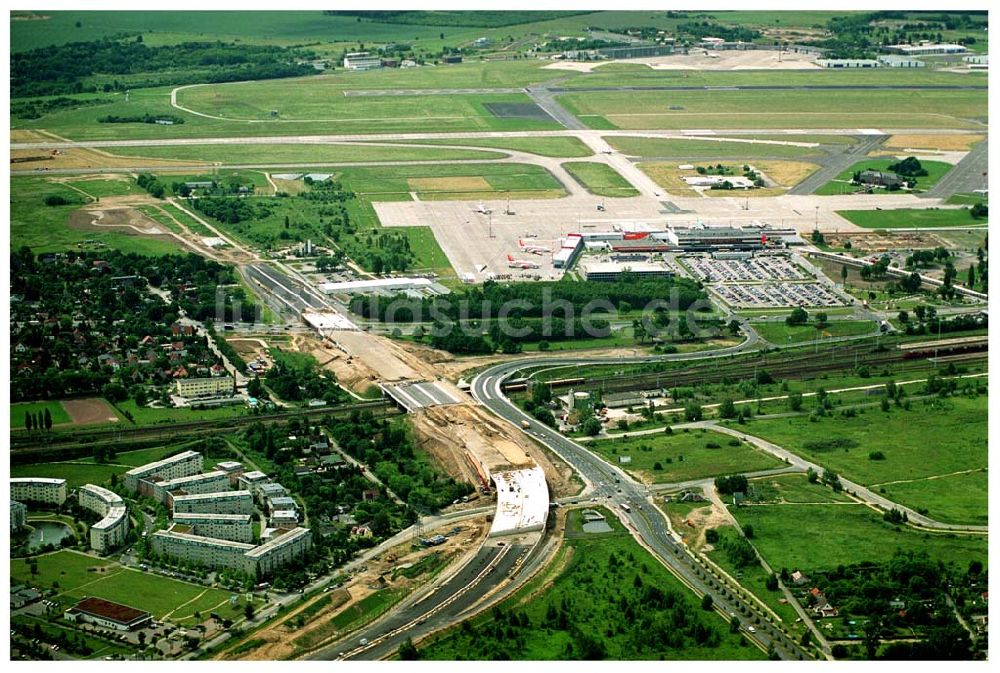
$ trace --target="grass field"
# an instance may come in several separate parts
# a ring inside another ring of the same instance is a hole
[[[916,509],[926,508],[930,517],[959,522],[967,519],[956,519],[956,513],[977,513],[975,521],[987,511],[986,494],[973,477],[967,482],[954,481],[938,484],[936,479],[927,479],[987,467],[986,397],[967,398],[956,396],[944,399],[913,400],[909,411],[893,406],[888,413],[877,409],[860,409],[854,419],[837,416],[822,418],[812,424],[801,417],[754,420],[746,432],[765,439],[805,457],[848,478],[877,489],[882,484],[887,493],[894,491],[900,503]],[[939,512],[931,507],[936,503],[940,505],[943,490],[948,492],[950,502]],[[947,490],[947,483],[970,483],[970,488]],[[884,454],[884,460],[872,460],[868,454],[877,450]],[[907,485],[897,488],[887,482],[907,480]]]
[[[531,627],[508,628],[494,621],[494,612],[472,620],[471,627],[458,628],[420,648],[423,658],[437,660],[510,658],[517,660],[539,660],[601,658],[612,660],[685,660],[762,659],[764,654],[744,640],[740,634],[732,634],[717,614],[701,611],[693,594],[624,531],[617,520],[604,510],[612,533],[590,534],[579,531],[577,512],[570,512],[565,544],[548,570],[499,607],[502,612],[525,613]],[[697,622],[710,632],[707,642],[700,644],[691,636],[690,629]],[[649,586],[671,598],[666,604],[647,599]],[[590,642],[599,643],[604,657],[584,656]],[[669,626],[671,613],[685,616]],[[636,619],[626,616],[636,609]],[[636,621],[647,620],[642,627]]]
[[[931,128],[976,128],[986,117],[986,91],[880,91],[876,98],[866,91],[784,91],[778,96],[774,92],[742,90],[738,91],[660,92],[592,92],[560,95],[558,100],[592,129],[675,129],[698,128],[838,128],[846,125],[864,127],[872,125]],[[682,110],[670,110],[671,106],[680,106]]]
[[[872,321],[835,320],[829,322],[825,328],[819,329],[813,324],[790,326],[782,322],[751,322],[752,326],[763,339],[775,344],[795,343],[825,338],[859,335],[869,333],[877,328]]]
[[[111,196],[128,196],[144,193],[133,180],[124,176],[119,179],[90,179],[66,180],[65,184],[95,198],[99,198]]]
[[[459,137],[443,139],[427,139],[407,141],[396,141],[400,143],[424,145],[456,145],[502,149],[526,152],[543,156],[561,158],[589,157],[593,154],[592,150],[577,138],[557,136],[547,137],[495,137],[485,138]]]
[[[340,170],[340,179],[347,188],[375,201],[387,198],[409,197],[409,192],[416,191],[420,198],[474,198],[482,192],[449,188],[449,183],[442,181],[416,184],[426,184],[430,187],[426,190],[414,189],[411,180],[421,180],[431,178],[482,178],[485,189],[494,196],[498,193],[510,191],[522,198],[530,198],[526,195],[556,197],[566,194],[559,183],[544,167],[528,164],[484,164],[436,164],[371,168],[361,167],[351,167]]]
[[[835,568],[839,564],[849,564],[867,561],[888,561],[898,549],[926,551],[930,557],[965,570],[970,560],[977,559],[987,564],[987,541],[985,536],[967,536],[921,532],[905,527],[897,528],[883,521],[879,514],[860,504],[799,504],[795,505],[759,505],[730,509],[741,525],[752,524],[754,532],[753,543],[773,568],[801,569],[807,573],[814,570]]]
[[[768,144],[745,142],[731,142],[708,140],[696,138],[683,139],[648,138],[624,136],[608,136],[603,139],[617,150],[629,156],[646,157],[675,157],[681,160],[732,158],[747,160],[764,157],[794,158],[820,155],[824,152],[819,148],[809,148],[790,145]],[[784,136],[773,136],[772,140],[785,140]]]
[[[837,211],[837,213],[854,224],[868,229],[902,228],[932,228],[936,227],[987,226],[987,219],[973,219],[967,208],[947,209],[932,208],[926,209],[857,210],[845,211]]]
[[[25,416],[29,413],[38,415],[42,415],[47,408],[52,419],[53,425],[68,424],[71,420],[68,414],[59,401],[19,403],[10,405],[10,424],[11,430],[24,430]]]
[[[122,230],[91,228],[71,228],[68,224],[70,215],[80,205],[46,206],[42,200],[49,195],[56,195],[83,200],[83,196],[68,186],[51,182],[43,177],[11,177],[10,184],[10,245],[13,250],[27,244],[36,253],[74,249],[97,249],[92,245],[83,243],[87,240],[93,240],[124,251],[142,254],[166,254],[178,252],[179,248],[174,239],[163,236],[155,238],[121,233]]]
[[[178,408],[166,408],[162,409],[137,406],[133,400],[129,399],[115,404],[116,408],[131,415],[136,425],[148,425],[161,423],[224,419],[242,415],[246,413],[246,407],[239,405],[206,409]]]
[[[20,465],[11,465],[10,472],[11,477],[34,477],[63,478],[67,480],[67,487],[72,489],[90,483],[101,485],[109,481],[112,474],[122,474],[131,468],[127,467],[106,464],[100,465],[81,460],[82,461],[44,463]]]
[[[898,162],[896,158],[886,158],[882,159],[871,159],[859,162],[843,172],[831,181],[817,190],[814,194],[821,195],[838,195],[846,193],[853,193],[856,187],[849,184],[855,172],[866,170],[872,170],[887,171],[889,166]],[[929,189],[946,173],[952,168],[951,164],[933,161],[921,161],[922,167],[928,171],[928,175],[917,178],[917,190],[924,191]],[[876,190],[882,193],[886,190]]]
[[[746,443],[740,442],[739,446],[729,446],[732,437],[701,429],[689,431],[675,431],[670,435],[663,433],[589,442],[587,446],[609,462],[617,465],[648,482],[657,483],[672,483],[732,473],[762,470],[785,466],[782,462]],[[631,457],[631,464],[620,465],[618,459],[623,456]],[[707,448],[708,443],[716,444],[718,448]],[[661,470],[654,469],[657,462],[662,466]]]
[[[38,574],[33,576],[23,559],[11,559],[10,574],[13,579],[31,586],[51,588],[54,582],[58,583],[57,594],[54,598],[64,609],[88,595],[141,608],[150,612],[158,619],[168,618],[183,624],[194,623],[194,612],[201,612],[205,617],[212,611],[233,616],[242,615],[243,605],[231,608],[228,604],[230,593],[222,590],[200,586],[123,567],[117,564],[71,551],[64,550],[38,557]],[[93,568],[101,568],[104,572],[88,572]]]
[[[988,523],[987,501],[988,476],[985,468],[976,471],[937,478],[897,483],[890,483],[880,486],[876,490],[892,500],[904,503],[918,503],[931,511],[938,520],[983,525]]]
[[[116,154],[128,156],[220,162],[238,164],[264,164],[271,165],[326,162],[335,163],[350,163],[384,161],[421,161],[484,160],[502,158],[502,154],[495,152],[446,148],[400,147],[381,146],[370,144],[286,144],[264,145],[216,145],[186,145],[155,147],[130,147],[116,148]]]
[[[785,504],[814,504],[851,502],[850,498],[842,492],[838,492],[820,483],[810,483],[805,474],[783,474],[758,478],[751,481],[758,494],[755,500]]]
[[[414,253],[414,271],[431,271],[443,277],[456,275],[447,256],[440,247],[430,227],[402,227],[395,230],[409,239],[410,250]]]
[[[639,193],[627,180],[611,167],[605,164],[593,162],[567,162],[562,165],[588,192],[596,195],[612,197],[626,197],[637,196]]]

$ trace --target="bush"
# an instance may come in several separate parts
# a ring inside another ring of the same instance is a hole
[[[869,459],[875,461],[880,461],[885,460],[885,454],[881,451],[875,450],[877,451],[871,451],[868,456]]]

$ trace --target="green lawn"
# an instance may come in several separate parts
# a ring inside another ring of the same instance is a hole
[[[424,658],[437,660],[509,658],[515,660],[574,660],[586,658],[585,651],[601,652],[607,660],[715,660],[760,659],[765,655],[738,634],[732,634],[717,614],[701,611],[694,595],[624,531],[616,519],[604,510],[613,533],[585,534],[573,523],[578,512],[570,513],[565,546],[550,568],[563,568],[557,573],[549,569],[492,612],[481,616],[429,643],[418,646]],[[509,626],[508,614],[525,614],[518,626]],[[701,643],[693,635],[694,628],[704,632]],[[562,559],[569,559],[565,567],[558,565]]]
[[[25,416],[29,413],[39,415],[43,415],[45,410],[48,409],[53,423],[53,425],[68,424],[71,420],[67,412],[60,401],[17,403],[10,405],[10,427],[13,431],[25,429]]]
[[[773,568],[800,569],[807,572],[866,561],[888,561],[897,549],[922,550],[935,559],[965,569],[971,559],[987,560],[987,540],[985,536],[969,536],[929,533],[902,526],[898,528],[883,521],[879,514],[860,504],[766,505],[730,508],[741,525],[751,524],[754,531],[752,542]]]
[[[944,399],[913,400],[909,411],[893,406],[888,413],[877,408],[859,409],[856,417],[846,419],[838,414],[809,423],[804,416],[769,419],[756,419],[745,429],[747,433],[764,438],[859,483],[871,486],[899,480],[916,480],[983,468],[987,466],[987,396],[972,398],[955,396]],[[969,488],[948,490],[946,484],[936,484],[934,480],[921,481],[899,488],[886,484],[886,491],[896,493],[900,503],[913,508],[928,508],[930,516],[956,521],[959,513],[971,513],[975,515],[969,522],[978,521],[987,510],[986,493],[977,477],[967,481],[950,483],[969,483]],[[871,460],[868,454],[880,450],[886,457],[882,460]],[[942,507],[942,494],[951,501]],[[809,409],[814,405],[807,399],[804,408]]]
[[[420,226],[418,227],[401,227],[394,230],[409,239],[410,250],[414,255],[413,271],[430,271],[444,277],[456,276],[447,256],[440,247],[430,227]]]
[[[782,322],[751,322],[752,326],[763,339],[775,344],[795,343],[833,337],[852,336],[873,332],[876,327],[871,321],[836,320],[828,322],[825,328],[819,329],[813,324],[789,326]]]
[[[933,479],[929,479],[879,486],[876,490],[894,501],[906,504],[913,503],[928,509],[931,516],[942,521],[986,525],[988,521],[987,502],[988,475],[984,468],[974,472],[959,474]]]
[[[986,118],[986,91],[922,91],[904,90],[882,91],[874,98],[870,91],[783,91],[778,95],[772,91],[716,91],[645,91],[573,93],[560,95],[557,99],[592,129],[624,129],[757,128],[841,128],[845,127],[980,128],[978,121]],[[789,77],[785,72],[772,76]]]
[[[926,209],[908,209],[902,208],[887,210],[859,210],[837,211],[838,214],[855,224],[862,227],[872,229],[903,228],[964,227],[987,227],[987,219],[974,219],[967,208],[947,209],[930,208]]]
[[[870,159],[858,162],[840,174],[830,182],[818,189],[814,194],[821,195],[837,195],[853,193],[858,187],[849,184],[855,172],[867,170],[889,171],[889,166],[898,162],[895,157],[877,159]],[[922,167],[927,170],[928,176],[917,177],[917,191],[927,191],[946,173],[951,170],[952,165],[944,162],[930,161],[920,161]],[[885,190],[875,190],[880,193],[886,193]]]
[[[42,588],[51,588],[54,582],[58,583],[58,593],[54,599],[65,609],[88,595],[148,610],[159,620],[167,616],[174,621],[193,622],[193,614],[200,611],[206,618],[210,611],[231,612],[235,615],[237,611],[228,606],[229,592],[188,583],[123,567],[117,564],[87,556],[73,551],[64,550],[38,557],[38,575],[32,576],[25,561],[21,559],[11,559],[10,576],[17,581]],[[88,572],[88,568],[104,568],[105,572]],[[242,604],[237,612],[242,615]]]
[[[710,431],[700,429],[688,431],[675,430],[672,434],[659,433],[632,437],[590,442],[586,445],[609,462],[616,464],[646,481],[657,483],[672,483],[724,474],[762,470],[785,466],[782,462],[746,443],[740,442],[739,446],[730,446],[728,442],[736,438]],[[623,456],[631,457],[631,464],[621,465],[618,460]],[[708,443],[715,443],[720,448],[707,448]],[[662,470],[655,470],[655,463],[660,463]]]
[[[505,155],[495,152],[448,148],[398,147],[371,145],[329,144],[217,145],[184,145],[153,147],[129,147],[115,148],[115,153],[119,155],[165,159],[219,162],[241,164],[260,164],[264,165],[327,162],[334,163],[350,163],[376,161],[425,161],[478,160],[499,159]]]
[[[683,139],[647,138],[627,136],[607,136],[603,139],[615,149],[629,156],[644,157],[675,157],[682,160],[691,160],[705,158],[736,158],[747,160],[764,157],[795,158],[814,156],[822,154],[822,150],[818,148],[809,148],[790,145],[782,145],[745,142],[730,142],[707,140],[699,138]],[[772,136],[769,140],[792,140],[781,136]]]
[[[95,198],[111,196],[126,196],[142,194],[143,190],[131,179],[124,176],[120,179],[104,179],[70,180],[67,184],[80,190]]]
[[[637,196],[639,193],[627,180],[611,167],[605,164],[594,162],[567,162],[562,165],[588,192],[596,195],[612,197],[626,197]]]
[[[838,492],[820,483],[810,483],[804,474],[783,474],[773,476],[757,478],[752,481],[758,495],[756,500],[778,503],[806,503],[810,504],[825,503],[850,502],[850,498],[842,492]]]
[[[39,477],[62,478],[66,479],[68,488],[75,488],[90,483],[101,485],[109,481],[112,474],[121,475],[131,467],[105,464],[99,465],[82,460],[71,462],[58,462],[22,465],[12,465],[10,469],[10,477]]]
[[[555,136],[551,137],[518,137],[490,137],[486,138],[460,137],[440,139],[403,140],[394,142],[423,145],[458,145],[472,147],[504,149],[531,153],[549,157],[564,158],[587,157],[592,155],[593,151],[581,141],[574,137]]]
[[[93,250],[99,249],[96,245],[83,242],[89,240],[128,252],[154,255],[175,253],[179,251],[178,243],[171,236],[143,236],[124,233],[119,229],[88,227],[69,227],[69,219],[72,212],[78,209],[80,205],[46,206],[42,200],[48,195],[58,195],[83,201],[83,196],[67,186],[51,182],[41,177],[25,177],[11,177],[10,182],[10,245],[13,250],[27,244],[35,253],[54,251],[64,252],[68,249]]]
[[[339,171],[339,178],[346,188],[374,200],[380,200],[403,197],[408,199],[411,191],[416,193],[420,199],[447,198],[470,199],[485,195],[489,199],[508,192],[518,198],[529,198],[533,196],[559,197],[565,194],[561,185],[548,171],[539,166],[529,164],[497,163],[475,164],[434,164],[410,166],[364,167],[348,167]],[[450,181],[445,178],[481,178],[480,186],[474,186],[468,181]],[[428,184],[424,179],[433,179]]]

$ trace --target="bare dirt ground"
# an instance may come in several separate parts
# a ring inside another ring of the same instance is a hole
[[[418,379],[424,377],[435,378],[419,360],[408,355],[387,338],[371,334],[347,331],[340,331],[331,335],[348,353],[354,361],[358,361],[376,374],[379,379],[388,382]]]
[[[851,242],[852,250],[863,253],[885,252],[906,249],[932,249],[938,247],[948,247],[948,243],[933,233],[929,232],[912,233],[908,232],[854,232],[842,234],[827,234],[827,241],[831,246],[840,247],[847,241]]]
[[[717,51],[692,48],[688,54],[679,54],[632,59],[584,62],[570,61],[558,61],[544,67],[548,69],[590,72],[610,63],[634,65],[645,65],[656,70],[730,70],[763,69],[793,70],[818,68],[815,55],[784,52],[779,56],[777,51],[756,50],[738,51]]]
[[[459,523],[463,531],[450,537],[446,543],[437,547],[413,550],[410,542],[403,543],[381,554],[378,561],[372,561],[352,578],[345,587],[329,594],[321,594],[255,634],[254,638],[264,639],[265,644],[248,652],[233,657],[223,653],[216,657],[217,660],[233,659],[261,661],[273,661],[304,654],[303,637],[313,633],[319,639],[311,649],[323,642],[334,640],[341,635],[329,629],[328,623],[336,615],[346,610],[374,592],[378,586],[414,589],[430,579],[424,574],[411,579],[399,575],[394,581],[391,577],[393,569],[409,564],[414,564],[432,553],[440,553],[452,564],[482,541],[488,529],[484,516],[482,521]],[[331,603],[312,617],[299,629],[291,625],[297,614],[326,595],[331,595]],[[435,531],[425,531],[424,535],[449,532],[455,525],[449,524]],[[441,573],[449,572],[447,566]]]
[[[86,148],[69,148],[61,150],[23,149],[10,150],[11,170],[23,171],[39,169],[43,170],[93,168],[125,168],[136,166],[138,162],[151,168],[183,166],[211,166],[211,163],[192,161],[178,161],[130,156],[119,156],[98,150]],[[19,137],[15,138],[12,133],[11,142],[28,142],[52,139],[43,137],[25,138]]]
[[[292,347],[300,352],[311,354],[317,361],[320,367],[331,371],[336,377],[339,384],[358,394],[364,393],[371,387],[377,385],[379,378],[378,373],[366,365],[364,360],[347,354],[326,342],[309,335],[295,335],[292,342]]]
[[[915,148],[939,151],[968,151],[976,143],[983,140],[986,136],[975,134],[944,134],[940,135],[924,134],[901,134],[891,136],[882,146],[889,149],[904,149]]]
[[[71,418],[74,425],[83,425],[118,422],[120,420],[114,410],[104,399],[98,398],[64,400],[62,404]]]

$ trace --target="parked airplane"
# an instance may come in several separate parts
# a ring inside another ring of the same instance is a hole
[[[474,212],[482,214],[489,214],[493,211],[486,207],[483,203],[479,203],[474,211]]]
[[[534,269],[539,268],[539,264],[529,260],[517,260],[512,257],[512,255],[508,255],[507,258],[509,268]]]
[[[545,246],[530,244],[526,244],[523,239],[518,241],[520,251],[538,255],[551,254],[551,249]]]

